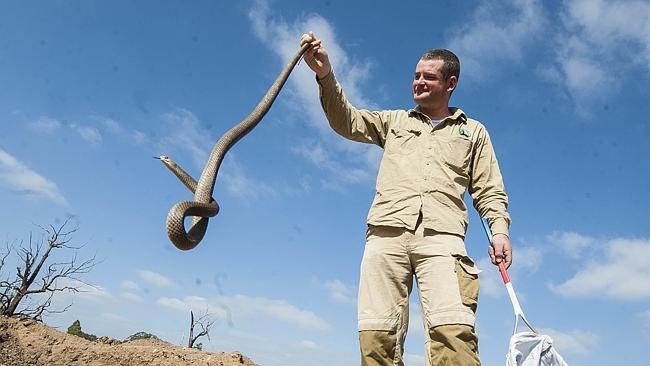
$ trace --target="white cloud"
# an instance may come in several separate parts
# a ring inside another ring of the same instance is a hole
[[[60,288],[65,287],[77,288],[78,292],[68,292],[68,295],[97,302],[103,303],[111,301],[113,297],[109,291],[102,286],[95,284],[89,284],[82,281],[70,278],[61,278],[56,282],[56,286]]]
[[[485,257],[478,260],[477,265],[482,271],[479,276],[480,280],[480,296],[484,295],[496,298],[504,296],[505,292],[500,275],[498,274],[498,270],[495,269],[489,258]],[[519,257],[518,250],[513,253]],[[513,262],[516,263],[517,259]]]
[[[234,154],[229,154],[223,167],[220,177],[228,192],[232,195],[241,199],[254,199],[271,196],[276,194],[275,189],[269,185],[263,182],[254,180],[250,175],[246,174],[244,167],[238,161]]]
[[[539,36],[545,20],[541,3],[536,0],[524,0],[502,1],[484,1],[477,7],[467,21],[453,31],[447,47],[459,56],[461,63],[461,78],[464,74],[471,79],[481,80],[494,75],[494,69],[498,70],[500,65],[506,62],[520,62],[526,48]]]
[[[122,129],[118,122],[110,118],[104,118],[103,120],[102,118],[102,123],[106,129],[115,134],[120,134],[122,131]]]
[[[300,187],[303,191],[308,193],[312,191],[312,186],[308,177],[306,176],[302,176],[299,180],[299,185]]]
[[[300,36],[306,31],[312,31],[322,40],[339,80],[346,89],[346,94],[351,101],[356,104],[361,104],[367,107],[372,107],[373,103],[364,98],[359,88],[361,82],[365,80],[371,67],[371,61],[359,62],[354,62],[337,40],[333,28],[326,19],[318,15],[313,14],[290,24],[283,20],[274,18],[267,0],[258,0],[249,13],[255,35],[264,42],[284,60],[288,60],[298,51]],[[291,82],[299,93],[308,93],[302,98],[309,104],[309,109],[317,118],[310,122],[314,123],[323,121],[323,113],[319,102],[317,85],[314,74],[307,66],[297,67],[292,73]]]
[[[599,298],[606,297],[611,299],[627,301],[650,299],[650,255],[650,240],[626,239],[613,239],[606,244],[606,253],[600,261],[588,263],[571,278],[563,283],[550,286],[554,291],[566,297],[595,297]]]
[[[168,132],[163,138],[162,144],[164,149],[176,149],[190,155],[195,167],[202,169],[207,161],[211,147],[211,140],[210,135],[206,129],[201,125],[200,120],[190,111],[182,108],[178,108],[173,111],[164,114],[163,119],[165,123],[165,128]]]
[[[555,58],[556,64],[542,72],[547,75],[553,75],[550,79],[555,81],[565,88],[573,100],[579,113],[589,115],[594,103],[605,101],[622,86],[622,70],[640,66],[650,73],[650,3],[638,1],[581,0],[566,0],[560,17],[564,22],[564,29],[556,33]],[[625,57],[621,55],[637,55],[641,57]],[[634,14],[634,21],[630,21],[630,14]]]
[[[175,287],[175,283],[163,275],[159,273],[147,270],[138,270],[138,276],[144,281],[157,287],[162,288],[170,288]]]
[[[607,74],[600,64],[596,61],[575,55],[571,55],[564,59],[562,67],[565,78],[566,86],[574,95],[585,92],[589,92],[593,93],[594,90],[600,90],[605,89],[609,85],[614,85],[613,76]]]
[[[331,325],[310,311],[300,309],[290,304],[285,300],[278,300],[259,297],[251,297],[243,295],[235,295],[233,296],[219,296],[210,300],[201,297],[193,296],[189,296],[182,299],[172,298],[161,298],[156,302],[160,305],[184,312],[188,312],[192,309],[203,311],[206,310],[217,318],[224,319],[229,321],[233,318],[255,318],[259,317],[276,319],[303,328],[323,331],[331,329]]]
[[[353,290],[348,286],[338,280],[331,280],[325,282],[324,287],[329,291],[329,295],[331,299],[337,302],[349,304],[353,304],[356,303],[356,298],[353,294]]]
[[[345,183],[359,183],[371,181],[372,177],[370,166],[378,166],[382,151],[375,148],[369,148],[366,156],[370,156],[370,151],[379,153],[375,160],[368,162],[368,164],[362,167],[347,167],[330,154],[323,143],[314,141],[305,141],[291,149],[294,153],[304,158],[327,172],[326,176],[329,177],[324,181],[324,185],[334,189]]]
[[[123,281],[122,280],[121,287],[124,289],[130,291],[140,291],[141,289],[139,285],[133,281],[127,280]]]
[[[513,261],[512,265],[507,271],[514,285],[517,281],[517,278],[535,273],[541,265],[544,257],[543,252],[540,248],[535,247],[515,246],[513,253]],[[483,257],[477,263],[478,267],[483,271],[480,274],[480,287],[481,295],[485,295],[497,298],[504,296],[506,292],[502,279],[496,266],[493,265],[489,257]]]
[[[61,124],[58,120],[43,116],[38,119],[38,120],[34,122],[29,124],[30,128],[40,133],[51,133],[55,131],[60,128]]]
[[[157,300],[157,304],[166,307],[177,310],[183,312],[188,312],[192,310],[189,305],[185,302],[175,298],[170,298],[164,297]]]
[[[83,298],[101,302],[108,301],[113,298],[109,291],[105,288],[101,286],[97,285],[80,285],[79,290],[78,296]]]
[[[26,166],[6,151],[0,148],[0,183],[6,186],[10,189],[30,197],[37,198],[45,198],[60,204],[67,204],[65,199],[59,190],[56,184],[35,172]]]
[[[128,142],[139,146],[148,145],[153,145],[151,140],[144,132],[126,127],[123,127],[120,123],[115,120],[111,118],[105,117],[94,117],[93,119],[102,126],[104,130],[121,139]],[[152,146],[147,146],[147,148],[152,148]]]
[[[576,110],[581,116],[590,116],[590,110],[595,102],[601,101],[619,88],[618,82],[612,74],[606,71],[606,66],[601,63],[600,57],[581,53],[576,51],[578,48],[582,48],[581,41],[573,39],[573,42],[567,42],[562,48],[561,54],[557,55],[558,68],[547,71],[556,75],[555,80],[559,81],[560,85],[564,87],[575,104]],[[571,44],[577,47],[572,48]]]
[[[303,340],[299,342],[298,345],[301,348],[306,348],[304,349],[314,350],[318,348],[315,342],[308,340]]]
[[[647,265],[650,261],[650,239],[613,239],[596,246],[597,239],[572,232],[554,232],[546,236],[544,245],[515,247],[513,264],[508,272],[516,287],[518,277],[534,274],[541,266],[545,257],[560,252],[572,259],[584,264],[571,278],[559,284],[550,284],[552,291],[566,297],[607,297],[611,299],[627,301],[650,299],[650,269]],[[483,271],[480,276],[481,282],[481,294],[494,297],[499,297],[505,294],[501,278],[488,258],[483,258],[476,263]],[[589,261],[584,258],[596,258]]]
[[[549,336],[553,339],[554,347],[561,355],[570,354],[587,354],[595,350],[601,341],[598,336],[590,332],[578,330],[567,332],[563,332],[552,329],[539,329],[540,332]]]
[[[131,138],[136,144],[140,145],[151,142],[149,138],[145,133],[138,130],[133,130],[131,134]]]
[[[332,133],[326,120],[319,101],[318,88],[313,72],[305,65],[298,65],[293,71],[285,88],[283,99],[288,100],[287,104],[301,109],[301,114],[308,117],[302,119],[320,135],[319,139],[324,140],[329,149],[324,149],[321,144],[310,141],[297,142],[298,148],[292,151],[305,158],[316,166],[336,174],[333,178],[324,182],[324,186],[337,188],[344,187],[345,183],[370,182],[378,166],[381,155],[376,148],[346,140]],[[338,80],[346,91],[346,96],[357,107],[375,109],[376,105],[362,96],[361,85],[366,79],[373,64],[369,61],[356,61],[346,52],[336,38],[334,30],[327,20],[317,15],[311,15],[300,19],[292,24],[274,17],[266,0],[258,0],[249,14],[253,29],[257,37],[283,60],[288,60],[298,51],[300,36],[306,31],[312,31],[322,40],[331,61]]]
[[[171,112],[166,113],[163,117],[168,132],[161,142],[163,151],[175,149],[190,155],[196,168],[203,170],[207,162],[214,141],[210,136],[210,132],[202,126],[200,121],[191,111],[179,108]],[[228,153],[219,169],[219,178],[225,185],[227,190],[231,195],[241,198],[256,198],[275,194],[276,190],[268,184],[252,177],[245,172],[245,168],[238,162],[232,153]],[[199,181],[200,173],[193,178]],[[179,166],[183,166],[182,162],[176,161]],[[142,138],[142,133],[135,137]]]
[[[579,258],[585,249],[588,249],[594,242],[593,238],[585,236],[572,232],[553,232],[552,234],[548,235],[546,239],[550,242],[554,244],[566,254],[573,258]]]
[[[509,270],[515,278],[521,273],[531,274],[537,271],[543,259],[543,254],[541,249],[536,247],[518,247],[513,253],[513,264]],[[494,268],[494,265],[490,264],[491,267]]]
[[[638,51],[650,72],[650,4],[646,1],[586,0],[568,0],[566,4],[567,25],[577,28],[582,36],[591,46],[595,46],[597,51],[612,52],[607,48],[612,47]],[[630,14],[634,14],[634,21],[630,21]]]
[[[123,292],[119,295],[123,298],[136,303],[142,303],[144,302],[143,298],[135,294],[128,292]]]
[[[332,327],[325,321],[312,312],[300,309],[290,304],[285,300],[279,300],[262,298],[258,297],[254,298],[242,295],[238,295],[230,297],[219,297],[218,301],[222,302],[231,309],[236,312],[242,311],[242,312],[250,315],[259,314],[265,314],[269,316],[307,329],[322,330],[327,330]]]
[[[90,143],[94,145],[102,143],[102,136],[100,132],[97,128],[88,126],[82,126],[74,124],[69,126],[76,131],[83,139]]]

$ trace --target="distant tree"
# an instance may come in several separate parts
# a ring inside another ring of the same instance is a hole
[[[81,332],[81,325],[79,320],[75,320],[72,325],[69,326],[66,333],[74,335],[79,335]]]
[[[73,335],[92,341],[94,341],[98,339],[95,335],[84,333],[81,328],[81,325],[79,320],[75,320],[72,325],[68,327],[67,333]]]
[[[191,318],[189,334],[188,343],[188,348],[196,348],[202,350],[202,343],[194,344],[198,339],[206,335],[209,340],[210,338],[209,333],[210,329],[214,323],[214,320],[211,319],[211,315],[207,312],[198,318],[196,320],[192,311],[191,312]],[[195,328],[199,328],[200,326],[200,331],[195,334]]]
[[[159,338],[155,335],[141,331],[130,336],[125,339],[126,342],[141,339],[152,339],[159,340]]]
[[[55,293],[64,291],[79,292],[85,283],[81,281],[80,275],[88,273],[96,264],[95,257],[82,261],[78,260],[76,254],[79,247],[70,246],[70,238],[78,229],[66,230],[69,218],[57,227],[42,228],[43,238],[35,241],[30,232],[28,245],[24,246],[22,242],[16,250],[12,245],[7,244],[7,252],[0,256],[0,314],[7,316],[42,320],[43,314],[62,313],[69,309],[70,305],[62,309],[52,309],[52,300]],[[52,252],[59,249],[73,251],[72,258],[66,261],[48,263]],[[6,268],[7,259],[14,251],[18,260],[15,272],[12,276]]]

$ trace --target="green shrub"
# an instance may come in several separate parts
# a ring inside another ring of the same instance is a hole
[[[80,322],[79,320],[75,320],[72,325],[68,327],[67,333],[73,335],[92,341],[94,341],[98,339],[95,335],[84,333],[81,328]]]
[[[141,331],[130,336],[125,339],[126,342],[141,339],[152,339],[159,340],[159,338],[155,335]]]

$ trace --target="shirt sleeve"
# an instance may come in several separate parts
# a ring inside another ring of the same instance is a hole
[[[488,133],[482,126],[478,131],[477,141],[474,147],[472,162],[472,170],[469,191],[472,197],[474,206],[481,217],[486,218],[491,228],[492,234],[502,234],[509,235],[509,228],[511,223],[511,219],[507,211],[508,199],[494,150]]]
[[[386,140],[386,133],[390,119],[390,112],[386,111],[380,112],[361,109],[357,109],[349,103],[340,85],[331,71],[329,74],[322,79],[317,79],[320,91],[320,98],[321,104],[331,127],[335,132],[348,139],[360,142],[375,144],[383,148]]]

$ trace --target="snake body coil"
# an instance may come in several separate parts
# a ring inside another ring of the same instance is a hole
[[[282,88],[291,72],[309,46],[305,44],[292,58],[255,108],[246,118],[226,132],[215,144],[199,179],[198,183],[188,174],[168,157],[164,156],[159,157],[163,164],[176,175],[183,184],[194,193],[194,200],[179,202],[170,209],[166,222],[166,228],[169,239],[178,249],[189,250],[195,247],[204,237],[207,227],[209,218],[217,215],[220,208],[212,196],[218,170],[227,151],[257,125],[268,111]],[[187,216],[193,217],[189,231],[185,230],[184,221]]]

